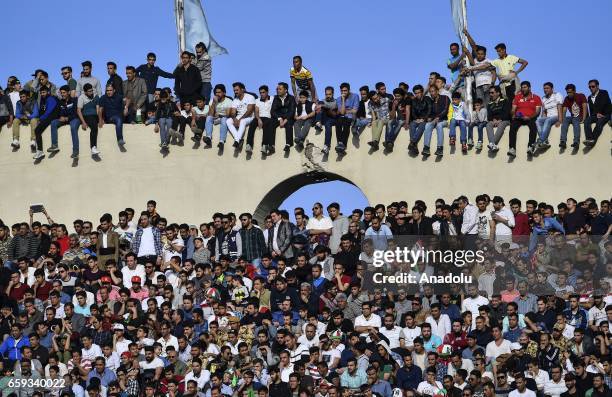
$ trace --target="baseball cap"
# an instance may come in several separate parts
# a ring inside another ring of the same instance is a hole
[[[512,350],[521,350],[522,348],[521,344],[517,342],[513,342],[515,343],[511,343],[510,348]]]
[[[100,282],[107,283],[112,283],[112,278],[109,276],[102,276],[100,280],[102,281]]]
[[[131,353],[128,351],[126,351],[121,354],[121,358],[131,358]]]
[[[133,283],[141,283],[141,279],[140,276],[132,276],[131,281]]]
[[[230,316],[228,320],[229,323],[233,323],[240,322],[240,319],[236,316]]]
[[[113,330],[123,330],[125,329],[123,325],[124,324],[119,323],[115,323],[113,326]]]

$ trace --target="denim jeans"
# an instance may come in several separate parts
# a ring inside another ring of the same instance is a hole
[[[585,118],[584,124],[585,134],[587,140],[597,141],[602,132],[604,127],[610,119],[610,115],[605,116],[597,119],[597,115],[591,115]],[[594,129],[592,129],[592,124],[595,123],[596,125]]]
[[[109,118],[105,120],[106,123],[115,125],[116,135],[117,141],[122,141],[123,139],[123,120],[122,116],[118,115]]]
[[[206,135],[208,138],[212,138],[213,128],[215,124],[219,124],[220,128],[220,142],[225,142],[228,130],[226,122],[228,117],[223,116],[221,117],[207,116],[205,126]]]
[[[158,121],[160,129],[160,140],[162,144],[170,142],[169,141],[169,131],[172,125],[172,118],[160,118]]]
[[[486,107],[489,102],[489,90],[491,86],[490,84],[486,84],[481,86],[476,87],[476,98],[481,99],[483,102],[483,107],[487,108]]]
[[[444,133],[443,128],[448,126],[448,121],[445,120],[436,122],[434,121],[428,122],[425,127],[425,132],[424,145],[430,148],[431,139],[433,130],[436,129],[437,135],[437,146],[443,146],[444,140]]]
[[[50,125],[51,131],[51,144],[57,146],[58,144],[58,128],[64,125],[70,125],[72,144],[72,153],[79,153],[79,144],[78,131],[80,124],[80,119],[76,118],[67,122],[62,122],[58,119],[53,120]]]
[[[330,117],[323,113],[319,113],[321,114],[320,121],[323,124],[324,128],[324,145],[328,146],[329,147],[331,146],[332,136],[332,131],[333,131],[332,127],[336,124],[337,118],[333,117]]]
[[[365,118],[359,118],[361,119],[356,119],[352,127],[353,133],[357,133],[359,135],[363,132],[366,127],[371,124],[371,119]]]
[[[303,143],[307,137],[308,134],[314,119],[310,118],[305,120],[296,120],[293,126],[294,128],[295,141]]]
[[[409,123],[410,133],[410,141],[415,144],[419,142],[424,132],[427,122],[425,121],[421,122],[413,121]]]
[[[467,125],[465,120],[459,120],[453,119],[450,121],[449,130],[449,137],[456,137],[456,127],[458,126],[460,130],[460,139],[461,143],[466,143],[467,141]]]
[[[573,143],[579,143],[580,139],[581,129],[580,127],[581,121],[580,117],[569,116],[564,119],[561,128],[561,133],[560,142],[567,142],[567,137],[570,123],[573,127],[573,131],[574,135]]]
[[[484,130],[487,124],[486,120],[481,122],[472,122],[469,124],[468,135],[468,139],[474,140],[473,139],[473,132],[474,128],[477,128],[477,132],[478,136],[477,140],[478,142],[482,142],[483,140]]]
[[[205,103],[209,102],[211,96],[212,86],[211,82],[202,82],[202,85],[200,91],[200,95],[205,99]]]
[[[387,125],[387,128],[385,132],[385,142],[390,143],[394,143],[401,130],[401,129],[405,122],[405,120],[401,119],[391,119]]]
[[[547,141],[552,127],[558,120],[557,116],[552,117],[541,117],[536,120],[536,125],[540,141],[543,142]]]

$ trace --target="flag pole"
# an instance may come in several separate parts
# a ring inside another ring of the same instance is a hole
[[[465,91],[465,98],[466,104],[468,111],[472,111],[472,88],[473,76],[470,74],[465,77],[464,87]],[[461,4],[464,17],[464,27],[467,31],[468,28],[467,15],[467,8],[466,4],[467,0],[462,0]],[[467,49],[469,45],[466,35],[461,32],[462,38],[461,36],[462,43]]]
[[[185,49],[184,21],[184,9],[183,0],[175,0],[175,20],[177,29],[177,33],[179,50],[179,56]]]

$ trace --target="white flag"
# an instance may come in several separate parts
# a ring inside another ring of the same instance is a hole
[[[202,6],[200,0],[177,0],[176,10],[177,16],[177,29],[179,36],[179,43],[181,47],[181,51],[186,50],[195,53],[195,45],[200,42],[204,43],[210,56],[214,56],[229,53],[226,49],[218,44],[212,36],[210,32],[205,14]]]

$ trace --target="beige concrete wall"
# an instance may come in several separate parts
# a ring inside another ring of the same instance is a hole
[[[344,176],[360,187],[371,203],[421,199],[431,204],[438,197],[452,198],[465,193],[471,198],[480,193],[498,194],[504,197],[536,198],[554,203],[569,196],[584,198],[588,195],[601,199],[610,198],[612,191],[610,140],[611,130],[607,127],[596,147],[586,154],[582,148],[574,155],[569,149],[560,155],[558,148],[559,130],[555,128],[551,134],[551,150],[528,161],[526,154],[527,129],[523,127],[519,132],[519,154],[513,162],[506,155],[508,136],[503,136],[500,153],[494,158],[489,158],[486,151],[464,155],[458,150],[451,154],[447,143],[444,157],[438,162],[433,155],[426,160],[407,155],[408,131],[402,130],[393,153],[386,155],[380,151],[368,155],[370,131],[366,130],[361,137],[359,149],[349,142],[348,155],[339,162],[335,153],[323,160],[317,148],[322,146],[323,135],[316,135],[312,129],[309,138],[315,144],[313,157],[292,150],[287,158],[282,151],[285,133],[277,132],[277,154],[263,160],[259,154],[260,130],[256,136],[256,152],[248,161],[244,152],[235,157],[231,147],[232,139],[228,137],[225,153],[219,157],[216,147],[219,132],[215,129],[213,148],[193,150],[191,140],[186,140],[184,147],[173,146],[165,159],[159,152],[159,135],[153,132],[153,127],[126,125],[125,132],[127,152],[121,153],[116,144],[113,126],[106,126],[100,131],[99,144],[102,162],[94,162],[89,155],[89,133],[80,129],[81,157],[77,167],[72,167],[69,127],[62,127],[59,132],[61,152],[52,158],[46,157],[40,164],[34,165],[29,148],[29,130],[22,129],[22,149],[13,153],[10,147],[11,133],[4,128],[0,134],[0,217],[7,223],[26,220],[30,203],[43,203],[56,221],[69,223],[77,217],[96,221],[103,212],[116,213],[127,206],[142,210],[148,198],[158,200],[159,213],[175,221],[201,222],[209,220],[212,213],[218,211],[252,212],[270,189],[287,178],[302,172],[316,170],[332,172]],[[50,133],[48,129],[44,134],[45,150],[50,144]]]

